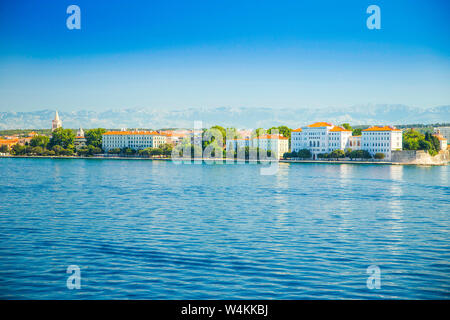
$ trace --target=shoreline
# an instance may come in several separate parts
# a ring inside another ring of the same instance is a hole
[[[436,163],[424,164],[401,162],[377,161],[346,160],[288,160],[280,159],[278,163],[292,163],[327,164],[355,164],[359,165],[363,164],[368,165],[398,165],[421,166],[445,166],[450,163]],[[90,157],[80,156],[25,156],[3,155],[0,158],[11,158],[34,159],[74,159],[97,160],[142,160],[171,161],[171,158],[155,158],[133,157],[98,157],[94,156]],[[201,159],[178,159],[173,161],[220,161],[225,162],[229,159],[224,158],[222,160],[203,158]],[[244,162],[238,162],[240,163],[261,162],[259,163],[270,162],[272,160],[247,160]],[[238,163],[236,159],[234,159],[234,163]]]

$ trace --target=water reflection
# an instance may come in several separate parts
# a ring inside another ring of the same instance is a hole
[[[275,206],[275,215],[276,223],[277,227],[281,227],[286,225],[287,220],[287,216],[289,205],[287,194],[289,183],[289,164],[286,165],[281,163],[280,162],[277,174],[275,176],[274,188],[275,190],[274,198]]]
[[[395,235],[396,238],[401,239],[403,236],[403,228],[404,224],[403,220],[404,208],[404,204],[402,198],[404,194],[404,187],[403,174],[404,166],[393,166],[395,165],[389,167],[389,175],[390,179],[389,184],[389,197],[388,206],[390,210],[388,214],[389,214],[390,218],[388,222],[389,227]],[[393,251],[398,251],[398,244],[393,244],[388,247]]]

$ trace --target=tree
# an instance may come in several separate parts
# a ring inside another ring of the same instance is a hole
[[[133,155],[137,152],[136,151],[130,148],[123,148],[122,151],[123,154],[128,155]]]
[[[102,136],[106,131],[105,129],[101,128],[96,128],[98,129],[93,129],[89,130],[85,133],[86,143],[88,146],[91,145],[94,147],[98,147],[101,148],[102,146]]]
[[[375,159],[381,160],[385,158],[385,154],[383,153],[376,153],[374,156]]]
[[[26,147],[19,144],[16,144],[11,147],[11,154],[16,155],[24,155],[26,151]]]
[[[311,154],[310,150],[306,149],[302,149],[298,151],[297,154],[298,157],[304,159],[310,159],[312,156],[312,152]]]
[[[344,151],[340,149],[336,149],[331,152],[329,156],[331,157],[329,158],[333,158],[337,159],[346,157],[345,156],[345,152]]]
[[[358,136],[362,135],[362,129],[353,129],[352,134],[352,136]]]
[[[0,148],[0,153],[8,153],[9,151],[8,146],[6,145],[1,145]]]
[[[222,138],[221,141],[222,141],[222,145],[225,146],[226,144],[226,132],[225,128],[222,127],[218,125],[217,125],[210,127],[210,129],[213,133],[216,129],[215,135],[220,134]],[[215,137],[213,136],[209,139],[211,143],[212,142],[215,140]]]
[[[69,149],[70,148],[66,149],[62,149],[60,152],[60,154],[65,156],[69,156],[73,155],[74,152],[73,149]]]
[[[349,157],[352,159],[368,159],[373,158],[367,150],[354,150],[350,152]]]
[[[34,136],[30,141],[30,146],[35,147],[39,147],[46,148],[50,140],[49,137],[41,135],[36,135],[38,136]]]
[[[52,149],[55,153],[55,155],[60,155],[62,152],[63,148],[60,145],[56,145],[52,147]]]
[[[345,151],[345,157],[349,157],[349,156],[352,151],[350,148],[347,148]]]
[[[75,137],[75,135],[71,129],[68,129],[58,128],[53,131],[52,136],[52,137],[49,142],[49,147],[52,148],[55,146],[60,146],[63,148],[67,148],[71,146],[73,146]]]
[[[44,148],[40,146],[35,146],[37,147],[32,147],[31,152],[32,153],[37,155],[41,155],[44,154]]]
[[[347,130],[352,130],[352,127],[348,124],[350,123],[343,123],[341,126],[345,128]]]
[[[170,157],[173,149],[173,145],[169,144],[163,144],[159,146],[162,151],[162,155],[164,155],[166,157]]]
[[[120,148],[112,148],[114,149],[110,149],[108,152],[108,154],[120,154],[121,152]]]

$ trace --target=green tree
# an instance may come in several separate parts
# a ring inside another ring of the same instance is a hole
[[[130,148],[123,148],[122,151],[123,154],[126,155],[133,155],[137,152],[136,151]]]
[[[36,135],[38,136],[34,136],[30,141],[30,145],[33,147],[39,147],[46,148],[50,140],[49,137],[41,135]]]
[[[55,153],[55,155],[60,155],[62,153],[63,149],[60,145],[56,145],[52,147],[52,149]]]
[[[6,145],[1,145],[0,148],[0,153],[8,153],[9,151],[8,146]]]
[[[75,137],[75,135],[71,129],[68,129],[58,128],[53,131],[52,136],[48,144],[51,149],[55,146],[60,146],[65,149],[71,146],[73,146]]]
[[[343,123],[341,126],[345,128],[347,130],[352,130],[352,128],[349,123]]]
[[[349,157],[349,156],[352,151],[350,148],[347,148],[345,151],[345,157]]]
[[[94,147],[98,147],[101,148],[102,146],[102,136],[106,131],[105,129],[101,128],[97,128],[95,129],[87,130],[85,134],[86,142],[86,143],[88,146],[90,145]]]
[[[302,149],[298,151],[297,154],[298,157],[304,159],[310,159],[312,156],[312,152],[311,154],[310,150],[306,149]]]
[[[108,154],[120,154],[121,152],[120,148],[112,148],[114,149],[110,149],[108,152]]]
[[[380,160],[384,159],[385,158],[385,154],[383,153],[375,153],[374,158]]]
[[[24,155],[26,152],[26,147],[19,144],[16,144],[11,147],[11,154],[16,155]]]
[[[362,129],[353,129],[352,134],[352,136],[358,136],[362,135]]]
[[[44,153],[44,148],[40,146],[35,146],[37,147],[32,147],[31,152],[33,154],[39,155],[43,155]]]
[[[164,144],[160,146],[160,148],[162,151],[162,155],[166,157],[170,157],[173,149],[173,145],[169,144]]]
[[[346,157],[345,156],[345,152],[344,151],[340,149],[336,149],[331,152],[329,156],[331,157],[329,158],[333,158],[337,159]]]

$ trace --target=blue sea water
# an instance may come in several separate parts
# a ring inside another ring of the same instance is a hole
[[[18,159],[2,158],[0,162],[0,298],[5,299],[384,299],[448,299],[450,295],[450,166],[429,167],[407,166],[328,164],[281,164],[277,175],[265,176],[259,174],[260,164],[176,165],[170,162],[142,160]],[[68,265],[78,265],[81,271],[81,289],[69,290],[66,285]],[[367,269],[371,264],[380,267],[381,289],[369,289]]]

